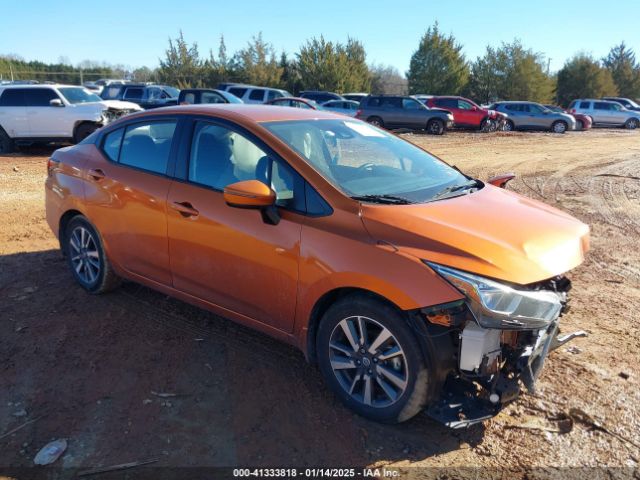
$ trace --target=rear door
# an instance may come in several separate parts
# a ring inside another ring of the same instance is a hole
[[[25,89],[19,88],[5,88],[0,97],[0,125],[11,138],[22,137],[27,137],[30,135],[29,126],[27,118]]]
[[[53,88],[30,88],[25,90],[25,94],[27,106],[26,109],[30,132],[29,136],[34,137],[71,137],[74,127],[74,123],[75,117],[68,110],[70,106],[51,106],[49,101],[57,99],[63,101]]]
[[[300,212],[304,210],[304,183],[301,177],[262,143],[242,128],[228,122],[217,123],[211,119],[203,119],[195,122],[183,150],[186,158],[181,158],[184,180],[172,183],[168,199],[168,225],[169,247],[174,288],[252,320],[285,332],[292,332],[296,301],[301,233]],[[233,208],[227,205],[223,196],[224,187],[237,181],[250,179],[260,180],[275,189],[281,220],[277,225],[266,224],[257,210]]]
[[[100,146],[101,154],[89,158],[86,167],[85,202],[88,216],[104,238],[107,251],[112,260],[130,273],[163,285],[171,285],[167,230],[167,199],[175,155],[175,140],[179,131],[177,118],[158,117],[154,119],[143,119],[128,124],[103,136]]]
[[[427,112],[422,103],[415,99],[411,98],[402,98],[403,122],[405,122],[405,126],[409,128],[420,129],[425,129],[427,121]]]
[[[612,112],[610,106],[611,104],[607,102],[597,102],[593,102],[593,117],[595,122],[608,125],[614,123]]]
[[[380,97],[380,111],[385,126],[395,128],[406,127],[410,124],[405,115],[402,103],[402,98],[398,97]]]

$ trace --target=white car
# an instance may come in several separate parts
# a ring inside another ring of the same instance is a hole
[[[106,101],[82,87],[66,85],[6,85],[0,86],[0,154],[12,151],[14,145],[26,145],[35,143],[66,142],[78,143],[98,128],[126,114],[142,110],[136,103],[117,101]]]
[[[592,99],[578,99],[571,102],[568,110],[570,114],[577,113],[586,115],[592,118],[593,126],[613,126],[624,127],[628,129],[635,129],[640,127],[640,112],[627,109],[617,102],[604,100]]]
[[[267,87],[239,84],[226,84],[223,89],[241,99],[245,103],[261,104],[277,98],[288,97],[293,97],[290,93],[285,90]]]

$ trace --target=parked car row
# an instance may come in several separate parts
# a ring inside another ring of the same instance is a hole
[[[178,105],[228,103],[266,104],[316,110],[326,110],[357,118],[381,128],[423,130],[430,134],[441,135],[452,127],[477,129],[483,131],[506,130],[546,130],[557,133],[575,130],[585,130],[595,126],[614,126],[632,129],[640,127],[640,106],[632,99],[617,97],[574,100],[567,110],[555,106],[523,101],[502,101],[483,107],[468,99],[460,96],[408,95],[381,95],[358,92],[341,94],[325,91],[302,91],[298,98],[282,89],[235,83],[220,83],[217,89],[192,88],[180,90],[172,86],[149,83],[136,83],[121,79],[101,79],[84,87],[23,81],[0,85],[0,153],[11,151],[14,146],[44,142],[79,142],[95,130],[122,116],[136,111]]]

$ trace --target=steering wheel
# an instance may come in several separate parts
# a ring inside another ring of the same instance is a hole
[[[357,170],[365,170],[363,169],[374,170],[372,169],[376,166],[374,163],[370,162],[363,164],[358,167],[357,166]]]

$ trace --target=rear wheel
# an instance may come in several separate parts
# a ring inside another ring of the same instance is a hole
[[[444,122],[442,120],[438,119],[431,119],[427,124],[426,129],[427,133],[435,135],[440,135],[444,134],[445,128]]]
[[[625,128],[632,130],[637,129],[640,123],[640,122],[638,119],[632,118],[627,121],[625,125]]]
[[[74,134],[74,143],[79,143],[87,137],[92,133],[100,127],[96,124],[90,123],[82,123],[76,127]]]
[[[384,126],[383,120],[379,117],[373,116],[374,117],[369,117],[367,120],[367,122],[374,126],[381,128],[385,127]]]
[[[68,224],[65,230],[64,247],[67,261],[75,279],[88,292],[97,294],[106,292],[115,288],[119,285],[120,279],[113,270],[104,250],[101,239],[95,228],[82,216],[75,216]]]
[[[576,128],[579,130],[584,130],[584,124],[582,120],[577,120],[576,123]]]
[[[5,131],[0,128],[0,155],[5,154],[11,153],[14,149],[13,140],[7,135]]]
[[[503,127],[503,131],[509,131],[507,132],[513,131],[515,130],[515,126],[513,122],[514,121],[508,120],[507,119]]]
[[[554,133],[563,134],[567,131],[568,126],[566,122],[562,121],[557,121],[553,123],[551,127],[551,131]]]
[[[378,421],[394,423],[408,420],[422,410],[427,402],[428,382],[429,377],[418,342],[400,311],[376,298],[365,295],[351,295],[340,300],[329,309],[321,320],[316,341],[319,367],[327,383],[344,404],[362,416]]]

